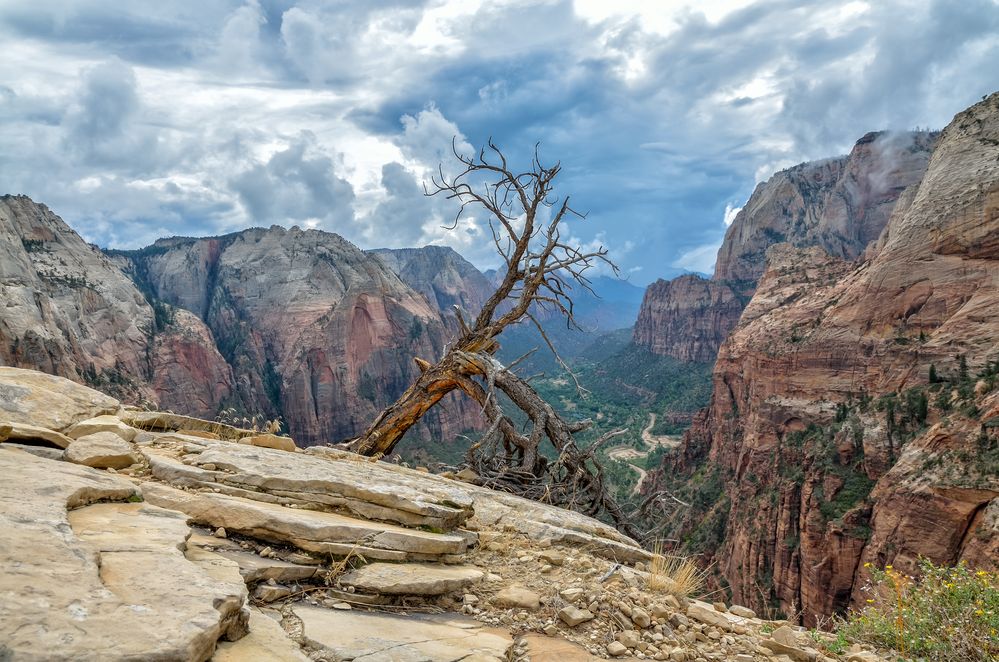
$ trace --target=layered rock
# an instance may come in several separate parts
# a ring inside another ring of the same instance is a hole
[[[728,230],[718,253],[714,276],[708,281],[696,276],[685,276],[673,281],[657,281],[647,291],[634,333],[635,343],[655,353],[691,362],[713,361],[719,346],[734,326],[764,270],[767,250],[782,241],[797,247],[818,246],[831,255],[853,261],[878,237],[903,192],[921,180],[938,134],[934,133],[871,133],[861,138],[847,156],[802,164],[775,174],[767,181],[759,184]]]
[[[0,362],[7,365],[35,368],[51,374],[112,384],[125,395],[150,395],[149,389],[144,387],[150,372],[147,356],[154,327],[154,311],[130,281],[98,248],[87,244],[48,208],[22,196],[2,196],[0,200],[0,297],[4,302],[4,313],[0,320]]]
[[[635,327],[633,338],[634,342],[658,355],[669,356],[685,362],[704,363],[713,361],[719,347],[738,320],[744,305],[743,301],[729,285],[693,275],[685,275],[669,281],[659,280],[648,287]]]
[[[5,534],[1,539],[0,658],[15,660],[276,660],[341,659],[486,660],[567,659],[590,659],[631,654],[641,659],[748,659],[776,651],[815,660],[814,640],[760,619],[744,607],[705,603],[654,590],[644,566],[652,556],[609,526],[578,513],[391,464],[323,448],[281,450],[248,446],[237,441],[242,430],[165,412],[103,414],[108,398],[61,378],[11,368],[0,374],[0,411],[11,411],[17,402],[75,402],[76,414],[63,407],[63,418],[39,418],[36,422],[57,422],[80,439],[105,434],[143,458],[113,474],[64,461],[61,450],[51,457],[31,456],[0,438],[0,520]],[[524,640],[524,631],[545,631],[545,642]]]
[[[367,251],[380,259],[410,287],[421,294],[449,320],[453,320],[453,307],[458,306],[467,317],[474,318],[495,288],[493,283],[480,271],[451,248],[439,246],[426,246],[422,248],[402,249],[380,249]]]
[[[202,317],[234,374],[233,388],[243,409],[271,417],[281,415],[293,436],[304,445],[338,441],[360,433],[380,409],[396,398],[418,375],[413,356],[435,357],[449,335],[436,308],[400,280],[381,260],[371,257],[337,235],[318,231],[286,230],[275,225],[269,229],[253,229],[219,238],[162,240],[147,249],[129,254],[133,272],[158,298]],[[473,408],[455,399],[443,411],[430,413],[424,432],[450,437],[477,424]],[[202,381],[223,379],[224,375],[204,375]]]
[[[767,609],[761,595],[787,612],[801,608],[806,624],[858,601],[865,578],[864,561],[912,571],[919,555],[947,565],[963,560],[994,567],[995,513],[999,484],[995,471],[996,443],[986,430],[999,402],[992,377],[976,383],[974,375],[995,358],[995,339],[999,332],[999,167],[994,146],[999,143],[999,97],[998,93],[956,116],[940,137],[922,181],[898,206],[868,260],[858,265],[815,248],[801,249],[785,244],[770,249],[768,267],[740,321],[718,354],[711,403],[685,438],[685,444],[658,476],[658,485],[679,483],[692,474],[713,477],[697,489],[702,501],[679,532],[711,549],[736,601]],[[722,264],[728,273],[747,274],[730,259]]]
[[[86,242],[47,207],[21,195],[0,197],[0,295],[6,304],[0,323],[0,364],[36,369],[86,382],[134,401],[147,401],[213,417],[232,390],[232,374],[224,360],[219,356],[210,333],[201,320],[148,299],[114,259]]]

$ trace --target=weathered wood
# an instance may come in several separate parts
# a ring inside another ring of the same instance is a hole
[[[465,170],[449,179],[441,169],[427,195],[443,195],[464,205],[476,205],[488,212],[493,241],[507,268],[502,279],[469,326],[460,308],[455,310],[460,334],[437,364],[418,358],[414,359],[422,374],[398,400],[380,414],[360,437],[349,442],[348,448],[369,456],[389,456],[408,429],[449,393],[459,390],[478,402],[491,424],[482,440],[469,449],[469,457],[477,469],[491,474],[490,481],[498,487],[584,510],[590,514],[606,512],[624,532],[637,537],[637,533],[605,488],[601,468],[592,455],[595,447],[581,452],[572,436],[588,428],[590,421],[567,422],[527,383],[493,357],[499,346],[496,338],[505,328],[526,318],[536,325],[563,367],[568,370],[531,311],[544,308],[562,313],[570,327],[577,328],[571,294],[573,286],[592,293],[586,271],[601,261],[617,271],[603,247],[590,252],[562,241],[560,225],[568,214],[584,218],[570,207],[568,197],[558,199],[553,192],[553,182],[561,170],[559,163],[545,168],[536,152],[531,170],[517,174],[510,170],[501,151],[489,141],[490,159],[483,148],[475,159],[452,151]],[[498,405],[497,389],[528,415],[532,428],[528,434],[520,433]],[[546,438],[560,455],[552,466],[538,449]],[[467,181],[481,174],[497,178],[489,186],[475,188]],[[543,207],[553,210],[546,224],[538,222],[538,211]]]

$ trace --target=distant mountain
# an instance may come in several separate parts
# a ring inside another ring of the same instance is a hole
[[[764,269],[768,249],[783,241],[800,248],[817,246],[833,256],[849,260],[858,258],[869,244],[878,238],[903,192],[921,180],[938,135],[932,132],[868,133],[857,142],[849,155],[797,165],[779,172],[758,186],[732,223],[719,250],[715,272],[710,279],[690,274],[671,281],[660,280],[650,286],[635,325],[634,342],[654,353],[690,362],[711,362],[749,300]]]
[[[413,356],[436,357],[450,336],[449,325],[434,306],[398,278],[384,263],[333,233],[278,228],[252,229],[220,237],[162,239],[144,250],[103,252],[87,243],[47,208],[24,197],[0,197],[0,288],[6,308],[0,320],[0,363],[37,369],[86,382],[134,402],[144,400],[211,419],[227,407],[247,416],[282,417],[290,432],[302,446],[337,441],[359,434],[379,410],[394,400],[418,376]],[[431,412],[415,433],[425,438],[450,438],[479,424],[476,407],[452,397],[442,410]]]
[[[809,627],[828,614],[864,606],[870,567],[892,566],[903,575],[918,575],[917,559],[995,570],[999,561],[999,162],[999,97],[999,92],[957,115],[940,135],[914,134],[903,151],[876,152],[883,135],[864,138],[845,162],[828,162],[784,171],[760,187],[730,231],[716,277],[736,278],[735,294],[754,293],[736,326],[721,346],[714,369],[710,406],[697,415],[683,443],[643,485],[650,492],[661,488],[690,504],[663,532],[711,561],[735,601],[801,615]],[[764,249],[767,229],[791,241],[770,247],[762,275],[755,261]],[[926,152],[936,143],[921,178]],[[860,183],[874,181],[880,188],[864,189]]]

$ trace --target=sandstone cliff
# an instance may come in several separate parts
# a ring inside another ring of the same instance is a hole
[[[659,281],[649,288],[635,327],[634,342],[655,353],[687,361],[712,361],[721,343],[735,325],[764,268],[766,252],[774,244],[786,242],[798,247],[819,246],[829,254],[849,260],[855,259],[879,236],[902,192],[920,181],[938,134],[927,132],[907,133],[870,133],[859,140],[848,156],[801,164],[776,174],[767,181],[759,184],[728,230],[718,254],[714,275],[709,282],[689,275],[676,282]]]
[[[135,400],[160,400],[159,384],[169,391],[196,393],[224,393],[224,384],[231,379],[223,360],[213,354],[214,346],[207,329],[196,319],[184,319],[174,326],[169,310],[155,308],[108,256],[87,243],[48,208],[23,196],[0,197],[0,297],[5,305],[0,321],[0,364],[28,367],[81,380]],[[182,405],[184,409],[202,415],[213,414],[219,402],[207,406],[188,398],[166,396],[164,406]],[[197,353],[199,369],[211,374],[209,382],[197,379],[186,354]]]
[[[453,307],[459,306],[466,318],[474,318],[495,288],[493,283],[473,265],[451,248],[439,246],[426,246],[421,248],[393,249],[378,249],[367,252],[378,257],[407,285],[424,296],[447,320],[454,320]]]
[[[734,598],[761,608],[801,609],[806,624],[859,601],[867,561],[911,572],[919,555],[950,565],[960,560],[995,567],[999,525],[999,442],[994,431],[999,409],[997,341],[999,326],[999,93],[957,115],[940,137],[921,183],[899,204],[866,262],[858,264],[830,256],[818,247],[774,246],[753,298],[717,357],[712,399],[658,477],[658,486],[679,489],[692,478],[687,494],[695,504],[674,532],[712,555]]]
[[[729,285],[690,274],[669,281],[659,280],[648,287],[634,329],[633,342],[655,354],[693,363],[709,363],[715,359],[719,347],[740,316],[745,303]]]
[[[306,445],[343,440],[361,432],[379,410],[400,395],[417,377],[413,356],[436,357],[449,336],[437,307],[405,284],[386,265],[335,234],[271,226],[214,238],[160,240],[151,247],[128,254],[132,272],[157,298],[199,316],[212,331],[221,354],[232,368],[234,396],[242,409],[268,416],[281,415],[294,437]],[[421,433],[450,438],[478,424],[474,408],[463,400],[452,398],[441,411],[431,412]]]
[[[413,356],[436,357],[451,333],[438,309],[444,299],[429,301],[406,285],[381,262],[334,234],[275,228],[250,230],[220,238],[162,240],[144,250],[106,253],[88,244],[49,209],[25,197],[0,197],[0,289],[5,307],[0,322],[0,364],[33,368],[87,382],[130,400],[210,418],[229,407],[244,415],[280,416],[303,444],[325,443],[353,436],[416,378]],[[479,424],[475,407],[455,396],[414,434],[450,438]],[[449,263],[474,282],[476,271],[455,254]],[[463,285],[454,296],[468,306],[475,305],[466,294],[480,291]],[[438,277],[439,297],[446,297],[451,281]]]

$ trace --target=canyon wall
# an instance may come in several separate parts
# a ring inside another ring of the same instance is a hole
[[[849,155],[799,165],[779,172],[759,185],[733,221],[718,252],[714,275],[708,280],[692,275],[669,281],[657,281],[647,291],[634,331],[635,343],[655,353],[686,361],[711,362],[753,293],[764,268],[766,252],[772,245],[785,242],[798,247],[819,246],[829,254],[849,260],[856,259],[878,237],[903,191],[921,180],[938,134],[929,132],[868,133],[855,144]]]
[[[715,561],[722,582],[737,601],[790,614],[800,610],[805,623],[813,626],[820,617],[862,603],[867,563],[913,572],[919,555],[950,565],[962,560],[988,567],[999,563],[999,390],[999,110],[999,93],[957,115],[940,137],[921,182],[904,195],[863,262],[850,261],[860,242],[832,257],[820,247],[801,248],[785,243],[772,247],[754,296],[717,356],[711,402],[646,489],[666,488],[686,495],[693,507],[678,516],[671,533]]]
[[[0,197],[0,289],[5,307],[0,322],[0,364],[32,368],[82,381],[126,399],[209,418],[230,407],[239,414],[281,418],[302,446],[337,441],[359,434],[380,410],[404,391],[418,374],[412,357],[436,358],[452,333],[439,310],[442,298],[457,287],[454,300],[473,305],[462,288],[440,276],[433,303],[404,283],[383,262],[331,233],[274,227],[203,239],[170,238],[138,251],[103,251],[88,244],[48,208],[22,196]],[[433,412],[413,435],[450,438],[479,424],[476,407],[455,397]]]

